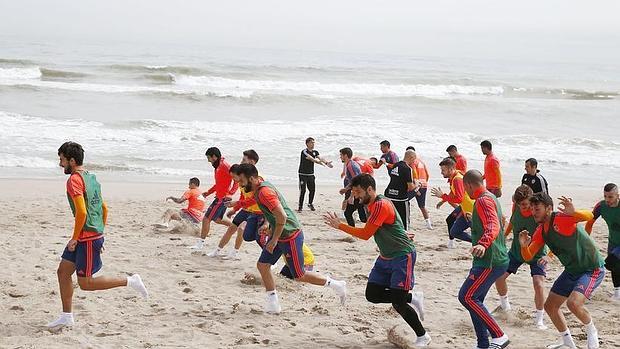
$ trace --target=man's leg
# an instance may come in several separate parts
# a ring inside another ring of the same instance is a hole
[[[538,260],[534,262],[530,263],[530,267],[534,291],[534,297],[536,312],[536,316],[535,323],[539,329],[545,329],[548,327],[544,323],[544,310],[545,294],[544,285],[546,274],[545,268],[538,264]]]
[[[461,212],[459,216],[456,219],[450,231],[450,236],[459,239],[463,241],[471,242],[471,235],[464,231],[470,227],[470,222],[466,219],[465,215]]]
[[[313,174],[312,176],[308,176],[307,183],[306,181],[307,185],[309,194],[308,197],[308,202],[309,206],[313,207],[313,202],[315,195],[315,177]]]
[[[355,202],[355,206],[356,204],[358,214],[361,222],[366,223],[367,221],[367,214],[365,206],[360,203],[359,199],[356,199]]]
[[[75,263],[63,259],[62,258],[57,270],[57,275],[58,279],[63,312],[68,313],[72,313],[72,301],[73,291],[72,276],[75,271]]]
[[[347,203],[346,208],[344,212],[344,215],[349,226],[355,227],[355,221],[353,217],[353,213],[355,210],[355,206],[356,205]]]
[[[416,312],[409,304],[411,300],[411,294],[407,291],[400,289],[392,289],[385,286],[369,282],[366,288],[365,294],[368,301],[375,304],[384,303],[392,304],[394,308],[409,325],[414,331],[418,337],[425,336],[426,332]]]
[[[307,176],[305,176],[299,175],[299,190],[300,192],[298,202],[299,211],[301,211],[303,207],[303,204],[305,196],[307,181]]]

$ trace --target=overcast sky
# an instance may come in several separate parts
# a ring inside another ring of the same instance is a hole
[[[440,54],[469,54],[512,55],[516,54],[561,56],[574,55],[590,59],[600,56],[619,59],[620,27],[620,1],[558,1],[554,0],[520,1],[474,1],[470,0],[448,1],[372,1],[334,0],[292,1],[252,0],[196,1],[126,0],[86,1],[65,0],[47,1],[20,0],[16,1],[0,0],[0,38],[29,41],[74,40],[147,42],[152,44],[181,42],[215,46],[296,49],[348,52],[368,52],[414,54],[433,52]]]

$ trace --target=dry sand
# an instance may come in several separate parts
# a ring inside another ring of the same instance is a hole
[[[278,316],[263,314],[264,293],[261,285],[241,283],[245,272],[256,273],[255,263],[260,251],[255,244],[244,244],[239,262],[191,255],[187,247],[195,242],[196,237],[189,234],[156,233],[151,226],[167,208],[180,206],[162,201],[166,196],[181,193],[184,184],[121,183],[102,180],[104,195],[110,209],[101,275],[124,275],[140,273],[152,296],[147,300],[140,299],[137,294],[126,288],[95,292],[76,290],[74,297],[75,327],[56,332],[47,331],[43,326],[57,316],[61,310],[55,271],[65,244],[70,236],[72,220],[64,192],[64,177],[51,180],[0,180],[0,348],[49,348],[78,347],[107,348],[247,348],[271,346],[285,348],[297,346],[335,348],[393,348],[386,334],[396,325],[389,338],[406,346],[415,337],[390,305],[372,305],[365,300],[364,292],[367,276],[377,255],[375,242],[353,239],[324,225],[319,213],[339,210],[341,200],[336,188],[319,186],[317,212],[304,212],[300,215],[307,241],[315,252],[318,270],[347,281],[350,294],[348,304],[342,308],[331,290],[277,278],[283,312]],[[419,210],[412,208],[413,229],[416,233],[418,260],[415,268],[417,287],[425,292],[427,314],[424,324],[433,338],[432,348],[470,348],[476,343],[469,316],[457,299],[457,293],[471,265],[468,245],[460,242],[456,251],[445,248],[447,237],[444,219],[449,212],[447,206],[438,212],[434,207],[436,200],[429,198],[428,204],[435,227],[432,231],[424,229]],[[508,280],[513,312],[497,316],[501,326],[512,339],[511,348],[541,348],[556,340],[556,330],[539,331],[532,325],[533,296],[529,271],[525,268]],[[588,307],[593,314],[604,348],[620,347],[620,304],[609,301],[612,288],[611,279],[608,274]],[[572,188],[563,192],[575,195],[577,205],[591,207],[600,196],[598,189]],[[582,349],[585,345],[585,331],[565,308],[573,334]],[[607,229],[604,223],[598,222],[594,234],[599,247],[606,248]],[[224,229],[216,225],[208,242],[208,248],[215,246]],[[548,273],[547,288],[562,269],[556,260]],[[494,309],[499,301],[493,288],[486,300],[487,307]],[[296,187],[281,187],[292,204],[296,202]],[[508,210],[508,194],[504,193],[504,209]]]

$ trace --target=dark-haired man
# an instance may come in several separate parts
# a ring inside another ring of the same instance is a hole
[[[451,158],[455,161],[457,170],[464,174],[465,173],[467,172],[467,161],[465,157],[459,153],[458,149],[455,145],[451,145],[447,147],[446,151]]]
[[[542,192],[549,194],[547,181],[542,175],[538,169],[538,163],[535,158],[531,158],[525,161],[525,173],[522,178],[522,184],[526,185],[532,189],[534,194]]]
[[[416,251],[412,239],[413,235],[408,235],[401,219],[391,201],[376,193],[376,184],[374,178],[366,173],[352,179],[351,187],[354,197],[366,205],[371,215],[363,228],[356,228],[343,224],[335,213],[329,213],[324,216],[326,224],[356,237],[366,240],[373,236],[380,252],[370,273],[366,289],[366,299],[372,303],[391,303],[394,308],[416,333],[417,338],[415,343],[415,347],[425,347],[431,342],[431,338],[420,321],[424,317],[422,293],[409,293],[414,286],[414,269],[416,258]]]
[[[593,219],[589,221],[586,227],[586,232],[591,233],[594,222],[600,217],[604,219],[608,227],[608,255],[605,261],[605,267],[611,272],[614,289],[612,300],[620,301],[620,199],[618,187],[615,183],[607,183],[604,188],[604,200],[597,203],[593,210]]]
[[[240,164],[239,169],[239,182],[246,192],[253,192],[256,201],[270,227],[270,235],[256,265],[266,290],[266,312],[273,313],[279,313],[281,309],[276,290],[276,285],[271,272],[271,268],[283,254],[293,278],[298,281],[331,288],[340,297],[341,305],[345,302],[347,294],[346,289],[346,282],[333,279],[329,276],[324,276],[318,273],[305,270],[303,248],[304,236],[301,225],[294,213],[289,207],[282,194],[270,183],[260,177],[255,166],[251,164]]]
[[[73,142],[66,142],[58,149],[59,165],[69,177],[66,184],[67,196],[72,211],[75,218],[72,236],[65,248],[57,272],[62,304],[62,313],[58,319],[48,324],[49,328],[74,325],[72,302],[73,290],[72,275],[77,272],[78,284],[83,291],[95,291],[127,286],[139,292],[144,298],[148,297],[148,293],[139,275],[135,274],[128,277],[120,277],[92,276],[102,268],[101,253],[104,242],[103,232],[106,224],[108,211],[101,193],[101,187],[95,175],[83,168],[84,150],[80,144]]]
[[[500,276],[506,272],[509,261],[501,219],[502,215],[501,207],[496,197],[485,188],[482,174],[476,170],[469,170],[463,178],[463,184],[468,195],[475,200],[471,221],[471,231],[473,263],[468,276],[460,289],[458,298],[462,305],[469,311],[474,327],[477,338],[477,348],[483,348],[498,349],[507,347],[511,342],[484,305],[484,300],[490,288]],[[489,333],[492,338],[489,342]]]
[[[367,217],[364,206],[360,204],[359,200],[354,198],[351,193],[351,180],[362,173],[361,167],[356,161],[352,160],[353,153],[350,147],[340,149],[340,158],[343,163],[343,169],[344,177],[343,181],[344,187],[340,189],[339,193],[344,196],[344,216],[350,226],[355,226],[355,221],[352,214],[357,210],[361,222],[366,222]]]
[[[298,205],[298,212],[302,211],[306,188],[308,189],[308,207],[311,211],[315,211],[315,208],[313,204],[315,193],[315,186],[314,163],[332,168],[333,166],[331,161],[328,161],[320,156],[318,151],[315,148],[315,138],[309,137],[305,140],[306,148],[301,151],[299,169],[298,167],[300,193]]]
[[[390,181],[384,192],[385,197],[392,201],[403,223],[405,230],[407,230],[409,221],[410,209],[409,197],[408,193],[418,189],[414,184],[411,166],[415,158],[415,152],[412,150],[406,150],[404,160],[396,162],[391,169],[388,170]]]
[[[222,156],[220,150],[216,147],[209,147],[205,153],[207,160],[211,163],[214,168],[214,185],[207,191],[203,193],[203,197],[207,197],[215,192],[215,198],[207,210],[202,221],[201,238],[197,241],[196,245],[189,247],[196,251],[202,251],[207,236],[210,236],[210,226],[212,221],[219,224],[229,227],[232,223],[223,217],[226,211],[226,202],[230,201],[233,194],[237,191],[238,185],[234,183],[229,172],[230,166]]]
[[[200,185],[200,180],[195,177],[189,179],[188,190],[184,192],[182,196],[178,198],[169,195],[166,199],[166,201],[171,200],[178,204],[188,202],[188,207],[180,210],[169,209],[162,215],[162,224],[156,224],[156,227],[161,228],[168,228],[170,220],[183,221],[195,225],[199,224],[202,220],[204,215],[204,208],[205,204],[199,187]]]
[[[385,140],[380,142],[380,150],[382,154],[375,166],[376,169],[382,167],[380,166],[385,165],[389,175],[389,172],[395,165],[399,160],[398,155],[390,149],[391,145],[389,141]]]
[[[486,183],[486,187],[488,191],[492,193],[499,199],[502,195],[502,177],[499,159],[495,156],[492,150],[492,143],[487,140],[480,143],[482,153],[485,155],[484,170],[484,178]]]
[[[565,269],[555,281],[545,302],[545,310],[559,332],[561,337],[561,342],[554,348],[577,348],[572,338],[563,313],[560,309],[565,302],[569,309],[586,327],[588,349],[599,348],[598,333],[591,316],[585,306],[585,302],[592,297],[594,291],[602,282],[605,272],[603,260],[594,241],[578,223],[594,219],[591,211],[584,210],[576,211],[570,198],[560,197],[560,203],[559,212],[553,212],[553,200],[546,193],[537,193],[530,200],[534,218],[539,225],[532,237],[525,229],[519,235],[522,256],[525,261],[530,261],[546,244],[554,255],[559,259]]]

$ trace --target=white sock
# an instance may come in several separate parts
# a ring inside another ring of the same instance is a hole
[[[597,332],[597,330],[593,323],[593,320],[591,320],[590,323],[586,324],[586,329],[588,334]]]
[[[326,278],[326,284],[325,282],[324,287],[329,287],[331,284],[332,280],[330,276],[328,275]]]
[[[504,295],[506,296],[500,296],[500,302],[502,309],[506,310],[510,308],[510,304],[509,300],[508,295]]]
[[[544,318],[544,310],[539,310],[537,309],[535,313],[536,323],[542,323]]]
[[[273,299],[277,300],[278,298],[277,291],[275,290],[271,290],[273,291],[266,291],[267,298],[269,299]]]
[[[575,344],[572,338],[571,334],[570,329],[567,328],[567,330],[563,332],[560,332],[561,337],[562,341],[565,345],[567,345],[572,348],[576,347],[575,346]]]
[[[616,298],[620,298],[620,287],[616,287],[615,290],[615,296]]]

